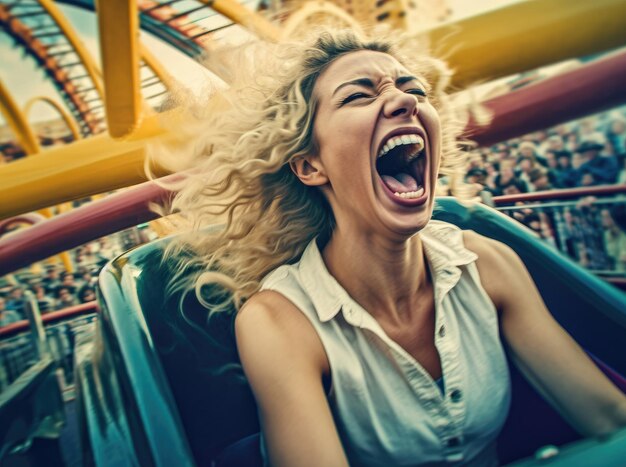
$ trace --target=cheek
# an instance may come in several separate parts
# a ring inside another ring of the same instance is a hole
[[[436,157],[437,167],[441,158],[442,142],[442,134],[441,123],[438,112],[430,105],[422,110],[421,117],[422,123],[429,136],[430,146],[431,151]]]
[[[350,164],[361,158],[369,160],[370,142],[375,121],[367,112],[346,112],[341,114],[335,113],[324,120],[324,116],[320,116],[319,123],[316,127],[315,135],[322,158],[333,159],[340,159],[340,163]]]

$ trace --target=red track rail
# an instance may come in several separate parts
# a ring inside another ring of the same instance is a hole
[[[0,237],[7,233],[12,226],[18,224],[28,224],[30,225],[38,223],[47,219],[46,217],[40,214],[36,213],[27,213],[10,218],[2,220],[0,220]]]
[[[159,216],[149,209],[149,202],[161,202],[169,196],[168,192],[152,182],[146,182],[128,190],[88,204],[13,234],[7,238],[0,238],[0,276],[43,259],[106,235],[155,219]],[[177,177],[180,175],[171,175],[168,177]]]
[[[481,103],[493,113],[491,124],[487,126],[479,126],[473,121],[466,129],[467,137],[482,146],[487,146],[552,126],[626,103],[626,52],[620,52],[556,76]]]

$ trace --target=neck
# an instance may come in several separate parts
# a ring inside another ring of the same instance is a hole
[[[338,227],[323,251],[324,260],[330,272],[354,300],[376,318],[382,318],[398,323],[409,319],[412,312],[418,308],[418,295],[430,291],[431,281],[428,271],[421,240],[418,235],[402,241],[393,241],[372,235],[343,233]]]

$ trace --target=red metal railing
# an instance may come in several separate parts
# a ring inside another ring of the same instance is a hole
[[[530,202],[554,200],[561,200],[575,198],[580,198],[588,196],[602,196],[626,193],[626,185],[605,185],[601,186],[564,189],[555,189],[546,191],[497,196],[493,197],[493,201],[496,206],[504,204],[520,202]]]
[[[42,320],[44,324],[50,324],[64,320],[67,320],[79,316],[93,313],[99,311],[96,300],[67,308],[42,315]],[[7,338],[30,329],[30,324],[28,320],[22,320],[0,328],[0,338]]]
[[[525,193],[493,197],[493,201],[497,209],[500,205],[503,210],[518,209],[513,206],[519,203],[520,210],[537,209],[541,212],[546,209],[557,209],[562,208],[566,205],[571,206],[567,209],[578,209],[576,201],[589,197],[596,198],[589,204],[608,205],[616,203],[626,203],[626,198],[618,197],[609,198],[613,196],[626,194],[626,185],[606,185],[602,186],[565,189],[559,189],[541,192]],[[590,270],[606,281],[621,289],[626,291],[626,279],[621,272],[610,270],[595,270]],[[555,230],[553,225],[550,230]],[[598,229],[602,228],[599,224]]]

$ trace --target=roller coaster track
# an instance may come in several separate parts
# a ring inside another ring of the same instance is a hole
[[[320,17],[343,26],[373,25],[379,23],[387,24],[394,28],[408,29],[413,25],[424,23],[424,11],[417,17],[417,2],[423,7],[424,0],[420,2],[412,0],[336,0],[332,3],[327,2],[309,3],[302,0],[295,0],[278,2],[277,10],[283,13],[273,15],[280,18],[286,28],[281,31],[268,22],[263,15],[257,12],[258,0],[249,0],[239,3],[233,0],[137,0],[140,13],[140,23],[142,29],[158,37],[190,57],[196,57],[204,51],[211,48],[217,32],[238,25],[245,27],[263,38],[274,40],[281,36],[291,34],[304,24]],[[91,11],[95,11],[94,0],[58,0],[60,2]]]
[[[15,0],[0,3],[0,25],[27,53],[31,55],[58,89],[74,118],[78,122],[82,136],[99,133],[105,129],[102,83],[100,72],[79,39],[52,0]],[[276,40],[281,35],[278,29],[255,11],[258,0],[241,3],[234,0],[137,0],[142,28],[165,41],[187,55],[194,57],[211,48],[217,32],[238,25],[243,26],[258,35],[267,39]],[[397,27],[406,27],[406,21],[415,7],[411,0],[357,0],[362,8],[357,8],[347,0],[338,3],[343,9],[327,4],[335,10],[327,11],[327,5],[319,5],[315,15],[324,14],[337,17],[344,23],[357,25],[348,13],[363,11],[366,16],[356,18],[363,23],[385,22]],[[144,49],[141,54],[141,87],[143,96],[150,106],[158,108],[164,95],[170,86],[167,74]],[[95,12],[95,0],[59,0],[59,2]],[[311,13],[307,11],[299,12],[298,21],[287,21],[288,30],[296,29]],[[283,2],[283,7],[296,8],[302,1]]]
[[[80,40],[54,4],[49,0],[19,0],[9,3],[0,3],[0,27],[35,60],[58,90],[78,125],[82,136],[101,133],[105,128],[102,81],[100,71]],[[171,83],[169,76],[147,50],[141,49],[140,74],[142,96],[150,107],[158,108]]]
[[[102,111],[102,86],[96,67],[80,43],[76,43],[76,39],[54,13],[50,13],[45,3],[23,0],[0,4],[0,27],[35,60],[54,84],[68,106],[70,112],[79,125],[82,136],[98,133],[104,130]]]
[[[254,12],[254,8],[259,0],[250,0],[239,3],[233,0],[138,0],[138,6],[140,13],[140,28],[158,37],[181,52],[191,57],[196,57],[211,47],[216,32],[222,31],[237,25],[242,25],[261,36],[268,39],[278,39],[278,30],[260,15]],[[95,12],[95,0],[59,0],[59,2]]]

